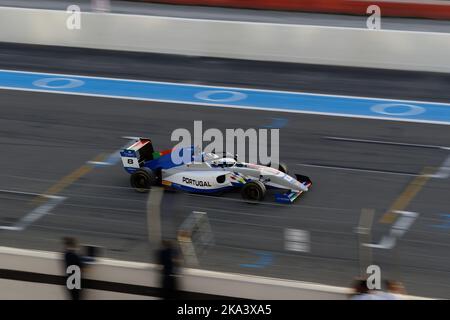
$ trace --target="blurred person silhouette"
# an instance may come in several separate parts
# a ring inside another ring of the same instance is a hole
[[[400,300],[402,299],[401,295],[405,295],[407,294],[405,289],[403,285],[400,281],[392,280],[385,280],[385,283],[386,291],[382,291],[377,293],[379,297],[379,299],[386,300]]]
[[[356,278],[353,283],[352,287],[354,291],[350,297],[350,300],[379,300],[379,297],[374,293],[367,287],[367,280],[362,278]]]
[[[82,281],[82,275],[84,267],[83,259],[77,252],[77,242],[75,238],[69,237],[63,237],[64,251],[64,267],[65,281],[64,285],[68,291],[70,299],[75,300],[80,300],[82,297],[83,284]],[[74,272],[73,270],[68,273],[69,267],[73,268],[73,266],[77,266],[81,272],[80,273],[79,281],[80,287],[78,288],[69,288],[69,283],[72,282],[74,276]]]
[[[162,267],[161,281],[162,295],[163,299],[168,300],[172,300],[177,298],[178,283],[177,282],[177,252],[172,242],[168,240],[163,240],[161,249],[158,252],[158,262]]]

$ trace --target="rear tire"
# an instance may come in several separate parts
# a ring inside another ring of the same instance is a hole
[[[130,179],[130,183],[133,188],[138,192],[143,193],[148,192],[151,187],[157,185],[158,179],[155,173],[151,170],[147,168],[141,168],[136,171],[131,175]]]
[[[251,201],[261,201],[264,199],[266,192],[266,188],[264,184],[262,182],[258,181],[252,181],[247,183],[242,187],[241,194],[244,200]]]

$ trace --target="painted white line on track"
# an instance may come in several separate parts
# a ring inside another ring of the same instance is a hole
[[[329,136],[325,136],[324,138],[329,140],[349,142],[364,143],[368,143],[386,145],[391,145],[409,147],[425,148],[432,149],[436,149],[441,150],[450,151],[450,147],[446,146],[435,145],[417,144],[397,142],[390,141],[374,140],[363,139],[349,138]],[[450,177],[450,155],[442,164],[439,168],[437,172],[433,174],[429,174],[423,175],[432,178],[446,179]],[[406,175],[418,176],[419,175],[407,174],[403,174]],[[364,171],[359,169],[348,169],[351,170],[357,170]]]
[[[439,168],[437,172],[434,174],[430,175],[430,177],[435,178],[437,178],[446,179],[450,177],[450,157],[449,155]]]
[[[48,195],[35,193],[25,192],[10,190],[0,190],[0,193],[5,193],[25,195],[34,196],[40,196],[48,199],[48,201],[33,210],[23,217],[17,222],[11,226],[0,226],[0,230],[19,231],[25,230],[28,226],[32,224],[44,216],[50,214],[51,210],[55,208],[59,204],[67,198],[65,197],[52,195]]]
[[[38,74],[46,76],[77,77],[91,79],[132,82],[141,83],[159,84],[179,86],[186,86],[202,88],[208,88],[228,90],[237,90],[247,92],[253,91],[258,92],[265,92],[276,93],[291,94],[295,95],[299,94],[312,96],[333,97],[353,99],[374,100],[390,102],[409,103],[425,103],[435,105],[449,104],[442,102],[434,102],[414,100],[392,99],[361,96],[354,96],[333,94],[313,93],[298,91],[262,89],[227,86],[221,86],[174,82],[170,82],[147,80],[141,80],[125,78],[114,78],[95,76],[54,73],[41,72],[0,69],[0,72],[8,72],[22,74]],[[52,93],[56,91],[48,91]],[[5,87],[7,90],[9,87]]]
[[[190,102],[168,99],[146,98],[100,94],[69,92],[40,89],[31,89],[11,87],[0,86],[0,89],[30,92],[46,93],[68,95],[113,99],[118,99],[136,101],[147,101],[154,102],[175,104],[193,106],[199,106],[218,107],[230,109],[241,109],[274,112],[294,113],[299,114],[305,114],[321,116],[329,116],[345,118],[350,118],[387,121],[417,123],[439,125],[450,125],[450,122],[432,120],[410,119],[385,117],[381,116],[373,116],[350,114],[345,114],[330,112],[325,112],[289,109],[264,107],[258,107],[247,105],[238,105],[238,106],[226,104],[214,103],[203,103],[198,101]],[[352,97],[360,99],[362,97]]]
[[[128,143],[124,145],[119,149],[118,149],[107,156],[105,161],[87,161],[88,164],[96,166],[110,166],[114,165],[120,161],[120,152],[124,149],[129,146],[129,142],[126,142]],[[121,138],[123,138],[129,140],[137,140],[140,138],[138,137],[125,136]]]
[[[329,140],[342,141],[350,142],[365,143],[379,144],[400,146],[411,147],[429,148],[433,149],[450,150],[450,147],[444,146],[434,145],[416,144],[408,143],[396,142],[377,140],[376,140],[349,138],[330,136],[325,136],[324,138]]]
[[[37,196],[41,196],[42,194],[31,192],[25,192],[16,190],[12,190],[0,189],[0,193],[4,193],[17,194],[22,195]]]
[[[96,165],[105,166],[113,165],[113,163],[100,161],[88,161],[87,163],[92,165]]]
[[[401,215],[391,228],[389,235],[382,237],[381,241],[377,244],[369,244],[365,243],[364,246],[372,248],[381,249],[390,249],[394,248],[397,241],[399,239],[407,232],[419,215],[419,214],[415,212],[403,211],[394,211]]]
[[[378,174],[379,174],[399,175],[404,176],[421,176],[420,174],[406,173],[377,170],[365,169],[354,168],[350,168],[331,166],[322,165],[304,164],[299,163],[295,165],[299,166],[314,167],[326,169],[336,170],[349,171],[362,172],[366,172]]]

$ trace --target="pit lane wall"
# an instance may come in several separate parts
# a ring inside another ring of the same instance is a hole
[[[450,34],[384,30],[378,31],[365,29],[247,22],[173,18],[165,17],[85,12],[80,14],[80,29],[69,29],[66,24],[75,20],[74,14],[63,11],[0,7],[0,41],[5,42],[117,50],[174,54],[211,57],[331,65],[422,71],[450,72]]]
[[[450,19],[450,3],[443,0],[415,0],[410,1],[388,0],[140,0],[140,2],[153,2],[169,4],[210,6],[236,8],[271,10],[294,11],[341,14],[362,15],[366,15],[366,10],[369,5],[379,5],[383,16],[400,17],[408,17],[438,19]]]
[[[194,269],[182,269],[179,278],[181,292],[180,297],[186,299],[231,299],[235,298],[254,299],[281,299],[285,300],[312,299],[343,300],[348,298],[350,289],[318,284],[245,275],[216,272]],[[23,300],[34,299],[45,300],[49,299],[54,300],[67,299],[68,295],[65,286],[65,280],[61,277],[64,273],[62,254],[53,252],[31,250],[6,247],[0,247],[0,299],[19,299]],[[153,264],[105,259],[99,259],[88,268],[84,273],[85,299],[159,299],[160,295],[159,282],[159,267]],[[427,299],[422,297],[402,296],[406,299]]]
[[[216,272],[194,269],[183,269],[179,278],[183,297],[190,299],[209,299],[232,298],[266,299],[346,299],[349,289],[291,281]],[[67,299],[67,293],[64,286],[62,254],[53,252],[38,251],[5,247],[0,247],[0,299]],[[158,299],[159,294],[159,266],[151,264],[107,259],[99,259],[83,273],[86,280],[86,299]]]

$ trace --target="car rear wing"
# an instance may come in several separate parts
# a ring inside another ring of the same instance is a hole
[[[154,151],[153,145],[150,139],[144,138],[138,138],[129,146],[120,152],[122,163],[125,169],[130,169],[134,171],[135,170],[143,166],[146,161],[153,160],[156,155]]]

